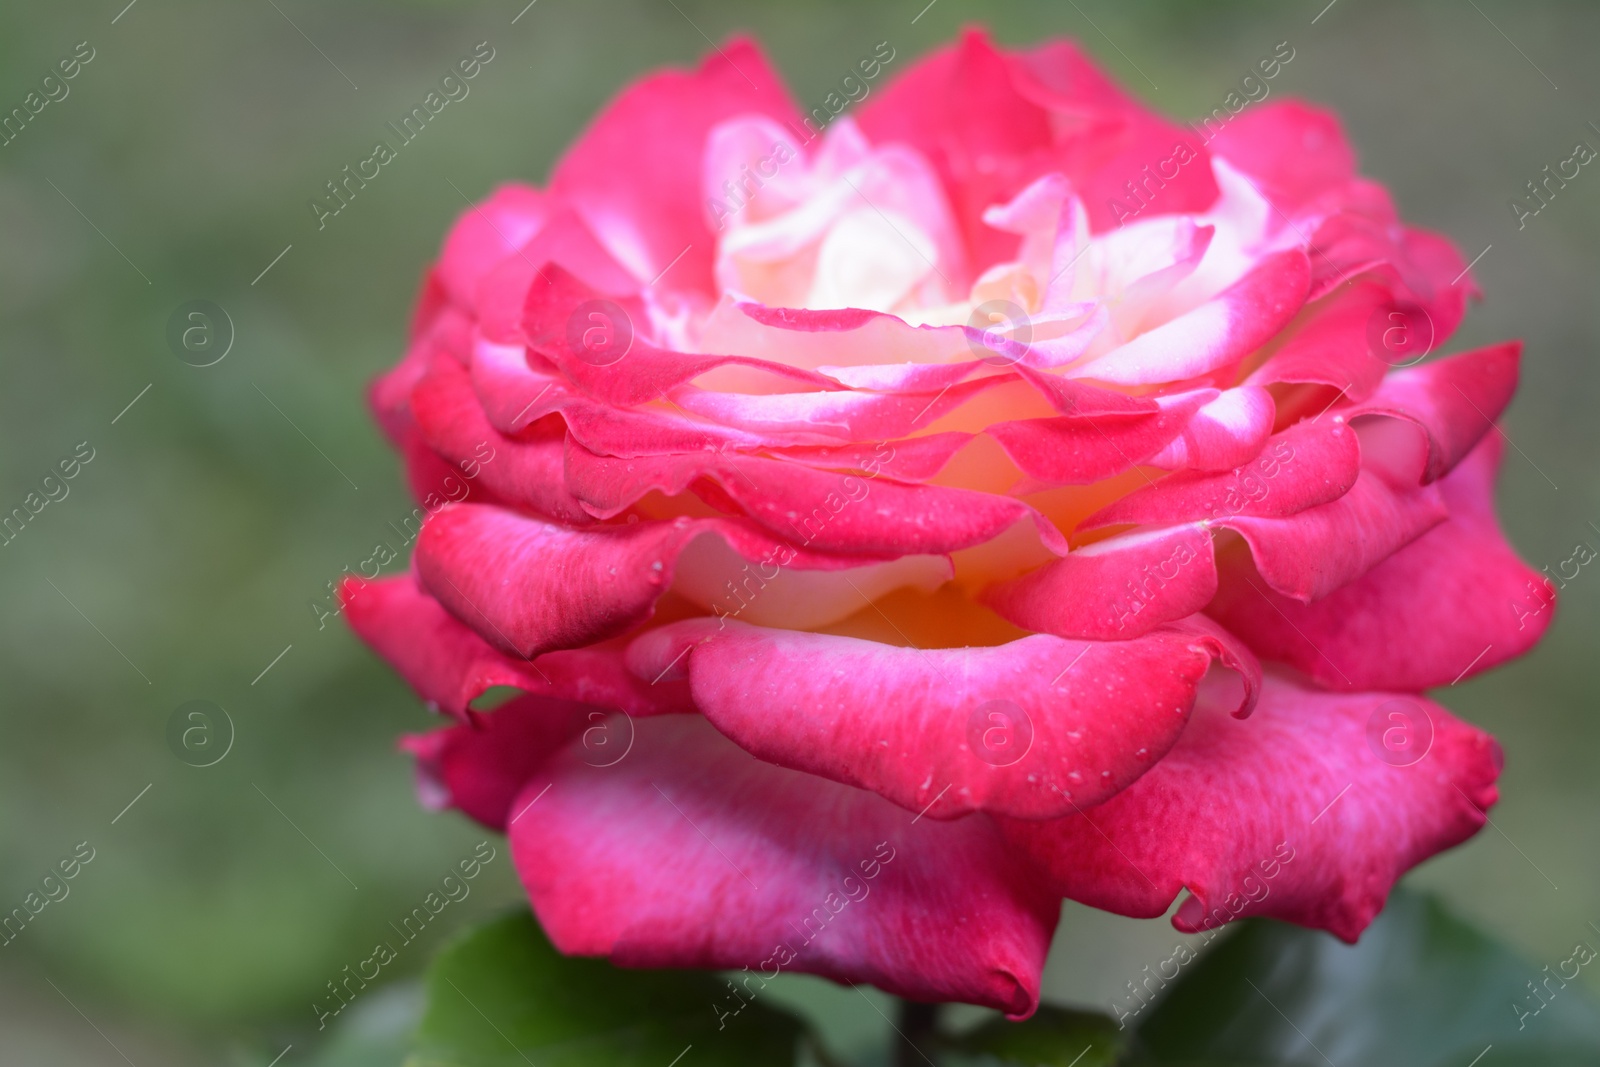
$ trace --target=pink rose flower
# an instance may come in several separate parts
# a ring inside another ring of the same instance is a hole
[[[1146,111],[1064,41],[1013,54],[972,33],[897,75],[890,47],[860,108],[799,110],[753,44],[734,41],[692,72],[659,72],[626,89],[561,159],[544,189],[511,184],[463,214],[426,279],[405,359],[374,386],[373,405],[427,511],[408,574],[344,589],[354,629],[455,725],[404,742],[418,760],[423,798],[503,829],[538,918],[560,950],[634,965],[811,972],[924,1000],[960,1000],[1029,1015],[1062,897],[1137,918],[1159,916],[1187,889],[1173,922],[1185,932],[1260,913],[1356,939],[1404,871],[1482,828],[1502,759],[1494,740],[1419,694],[1526,652],[1551,620],[1552,591],[1505,543],[1491,504],[1501,446],[1493,426],[1516,388],[1517,343],[1422,361],[1455,329],[1474,290],[1463,256],[1444,238],[1402,225],[1384,189],[1360,177],[1335,117],[1277,99],[1189,128]],[[488,713],[468,707],[493,686],[523,691]]]

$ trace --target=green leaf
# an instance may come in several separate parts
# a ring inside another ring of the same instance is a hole
[[[803,1026],[792,1016],[759,1002],[739,1000],[724,980],[703,972],[625,970],[600,960],[564,957],[553,948],[529,912],[518,912],[479,927],[439,954],[427,977],[427,1008],[405,1067],[619,1067],[667,1067],[692,1046],[688,1067],[731,1067],[794,1063]]]
[[[1102,1014],[1041,1005],[1036,1014],[1027,1020],[1019,1023],[997,1018],[961,1035],[944,1040],[943,1047],[975,1057],[971,1062],[1022,1067],[1111,1067],[1125,1051],[1131,1032],[1118,1030],[1114,1021]]]
[[[1542,1009],[1525,983],[1541,981],[1574,956],[1571,947],[1540,965],[1531,964],[1453,916],[1435,899],[1397,889],[1385,910],[1353,947],[1325,934],[1271,921],[1251,920],[1179,976],[1138,1032],[1151,1063],[1177,1065],[1287,1065],[1315,1067],[1464,1067],[1491,1046],[1476,1067],[1552,1067],[1600,1063],[1600,1011],[1582,990],[1583,976],[1564,985],[1552,979],[1553,996]],[[1592,929],[1573,930],[1573,941],[1600,947]]]

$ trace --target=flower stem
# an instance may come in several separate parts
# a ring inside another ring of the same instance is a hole
[[[896,1027],[898,1032],[895,1040],[893,1064],[897,1067],[937,1067],[931,1053],[936,1045],[940,1005],[900,1000]]]

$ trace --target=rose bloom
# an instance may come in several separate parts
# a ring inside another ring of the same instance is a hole
[[[1335,117],[1277,99],[1189,128],[1146,111],[1064,41],[1006,53],[975,31],[900,72],[888,47],[859,64],[869,97],[848,114],[799,109],[753,44],[730,42],[693,71],[655,73],[622,92],[563,157],[544,188],[510,184],[462,214],[425,279],[407,353],[371,396],[426,514],[408,573],[343,588],[352,627],[453,725],[403,742],[418,761],[422,798],[503,830],[537,916],[558,948],[631,966],[806,971],[923,1000],[975,1002],[1021,1017],[1031,1013],[1063,897],[1134,918],[1165,914],[1185,932],[1259,913],[1356,939],[1404,871],[1482,828],[1502,760],[1495,740],[1419,695],[1524,653],[1549,624],[1553,593],[1507,546],[1492,510],[1499,418],[1517,383],[1517,343],[1423,361],[1458,325],[1473,287],[1464,257],[1444,238],[1402,225],[1385,190],[1361,177]]]

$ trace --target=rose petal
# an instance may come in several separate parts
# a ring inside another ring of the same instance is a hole
[[[1209,610],[1262,655],[1289,662],[1327,688],[1418,690],[1451,684],[1525,653],[1540,639],[1553,617],[1554,593],[1546,578],[1522,562],[1505,540],[1493,512],[1493,481],[1503,447],[1496,436],[1482,441],[1465,461],[1438,484],[1450,517],[1352,582],[1307,605],[1274,592],[1253,578],[1253,567],[1241,556],[1226,561],[1220,594]]]
[[[348,578],[340,594],[349,624],[359,637],[392,664],[428,705],[462,719],[470,702],[491,688],[501,686],[548,692],[551,684],[530,661],[501,654],[455,618],[420,587],[411,573],[369,582]]]
[[[1341,498],[1355,485],[1360,469],[1361,452],[1355,432],[1337,415],[1321,420],[1309,420],[1296,424],[1269,439],[1254,461],[1226,472],[1180,471],[1138,489],[1086,519],[1079,528],[1086,531],[1124,522],[1163,525],[1201,519],[1224,519],[1240,516],[1286,517]]]
[[[1352,400],[1365,399],[1378,385],[1391,365],[1383,356],[1393,361],[1414,357],[1409,353],[1389,353],[1382,342],[1390,321],[1386,316],[1397,310],[1391,288],[1373,281],[1357,281],[1307,305],[1298,321],[1291,326],[1283,343],[1247,380],[1249,384],[1266,385],[1282,382],[1316,383],[1334,386]]]
[[[824,446],[792,446],[771,449],[771,453],[784,459],[827,470],[890,473],[898,481],[921,482],[934,478],[960,449],[973,439],[973,435],[960,432],[944,432],[911,438],[866,444],[862,443],[836,444]]]
[[[996,50],[981,31],[969,30],[953,45],[932,52],[892,79],[864,104],[857,117],[862,129],[873,142],[895,141],[913,146],[933,163],[943,181],[978,271],[1012,255],[1018,244],[1016,237],[993,229],[982,220],[985,209],[1012,198],[1038,176],[1056,168],[1049,166],[1053,138],[1048,111],[1019,93],[1010,58]]]
[[[983,432],[995,439],[1021,471],[1046,484],[1090,484],[1110,477],[1150,459],[1179,435],[1198,411],[1218,397],[1216,390],[1199,390],[1159,398],[1156,413],[1098,419],[1087,414],[994,423]]]
[[[541,765],[587,729],[606,730],[606,712],[588,705],[536,695],[517,696],[489,713],[476,715],[471,725],[460,725],[402,738],[400,748],[416,757],[417,788],[426,805],[436,810],[453,806],[492,829],[504,831],[512,815],[512,803]]]
[[[1138,782],[1096,809],[1049,823],[998,819],[1007,838],[1045,871],[1053,890],[1092,906],[1144,919],[1161,915],[1184,887],[1193,894],[1173,920],[1185,932],[1243,915],[1262,914],[1325,930],[1351,942],[1380,910],[1393,883],[1410,867],[1476,833],[1495,799],[1501,753],[1493,739],[1422,698],[1380,693],[1325,695],[1269,677],[1257,713],[1244,722],[1222,714],[1220,706],[1205,701],[1174,749]],[[1413,756],[1368,743],[1376,720],[1378,737],[1404,723],[1419,751],[1425,734],[1432,742],[1414,765],[1396,765]]]
[[[1266,256],[1249,273],[1207,303],[1151,329],[1100,357],[1078,365],[1073,374],[1111,383],[1131,385],[1178,381],[1193,378],[1236,363],[1276,335],[1297,314],[1306,299],[1310,276],[1310,264],[1304,252],[1294,249]]]
[[[1259,104],[1230,119],[1210,140],[1210,150],[1244,171],[1284,208],[1305,204],[1319,194],[1337,189],[1355,176],[1355,155],[1335,114],[1292,99]]]
[[[1415,423],[1426,437],[1428,452],[1426,466],[1419,479],[1424,483],[1438,480],[1464,458],[1491,428],[1510,401],[1517,385],[1521,348],[1520,342],[1505,342],[1391,373],[1374,394],[1356,408],[1342,411],[1349,420],[1371,414],[1388,415]]]
[[[585,449],[568,446],[567,483],[594,515],[610,518],[654,490],[675,495],[692,486],[722,510],[742,513],[774,534],[817,552],[845,551],[868,559],[887,559],[907,555],[944,554],[990,541],[1021,521],[1032,518],[1040,540],[1049,550],[1065,553],[1066,543],[1052,524],[1019,500],[990,493],[932,485],[903,484],[885,477],[842,474],[760,457],[705,454],[633,460],[597,456]],[[893,450],[876,467],[878,473],[893,471]]]
[[[575,206],[613,254],[640,280],[655,279],[671,266],[664,278],[670,287],[711,293],[714,240],[705,220],[700,195],[700,169],[705,141],[712,128],[729,118],[754,112],[787,123],[797,118],[792,101],[758,49],[742,37],[714,50],[695,72],[665,71],[636,82],[611,104],[565,154],[551,176],[550,193]]]
[[[824,556],[776,541],[736,519],[687,519],[574,529],[490,506],[458,505],[440,510],[425,524],[413,559],[422,587],[499,650],[527,659],[555,649],[583,647],[619,634],[651,617],[656,603],[671,584],[678,557],[693,540],[702,536],[718,536],[747,561],[809,569],[836,569],[860,564],[861,560]]]
[[[524,323],[524,308],[529,302],[547,299],[557,272],[574,279],[589,290],[619,299],[637,294],[640,284],[610,254],[577,213],[564,207],[554,213],[532,239],[506,257],[480,281],[475,302],[477,323],[482,335],[498,343],[520,342]]]
[[[487,420],[473,393],[468,372],[452,359],[438,359],[413,390],[411,401],[421,435],[436,453],[450,464],[450,472],[459,480],[481,486],[499,500],[512,502],[569,524],[586,525],[593,521],[578,499],[563,485],[564,432],[557,426],[526,432],[515,438],[504,434]],[[467,471],[476,471],[475,479],[464,479]],[[447,499],[460,500],[465,496],[449,493]]]
[[[1272,431],[1276,410],[1271,394],[1259,386],[1243,386],[1227,390],[1196,412],[1176,438],[1149,460],[1150,465],[1170,469],[1225,470],[1244,465],[1259,454]]]
[[[853,638],[692,620],[653,630],[630,645],[628,665],[640,677],[687,672],[696,706],[716,727],[760,759],[873,791],[912,811],[947,820],[979,810],[1046,819],[1102,802],[1149,770],[1181,733],[1200,681],[1214,660],[1228,654],[1250,680],[1256,668],[1250,654],[1219,631],[1161,630],[1130,641],[1087,643],[1038,634],[992,648],[915,649]]]
[[[673,389],[719,367],[736,366],[760,372],[769,385],[775,380],[801,383],[818,388],[836,388],[836,383],[822,375],[782,363],[740,355],[691,354],[660,347],[637,335],[649,327],[642,309],[618,305],[608,308],[598,304],[605,294],[557,264],[542,269],[545,283],[531,287],[517,309],[519,326],[530,347],[590,396],[610,404],[629,407],[662,398]],[[580,327],[612,331],[602,336],[618,349],[584,350],[581,331],[574,346],[574,318]]]
[[[1086,545],[1031,572],[987,591],[982,600],[1006,619],[1025,629],[1071,638],[1127,641],[1163,624],[1203,610],[1217,590],[1211,531],[1196,523],[1159,530],[1139,531]]]
[[[1059,911],[1056,902],[1032,889],[1030,875],[1007,855],[984,816],[949,822],[919,819],[871,794],[761,763],[693,716],[640,721],[632,755],[611,768],[588,767],[571,748],[542,769],[550,790],[511,830],[512,856],[543,927],[565,954],[609,956],[617,964],[638,967],[746,968],[771,976],[779,971],[814,972],[844,983],[866,982],[915,1000],[981,1003],[1021,1018],[1037,1005],[1040,970]],[[526,804],[546,785],[536,777],[514,804]]]
[[[1260,573],[1271,589],[1303,601],[1318,599],[1361,575],[1444,520],[1448,513],[1435,485],[1409,492],[1397,491],[1369,471],[1362,472],[1348,493],[1334,501],[1280,519],[1240,515],[1217,519],[1217,524],[1238,531],[1248,545]]]
[[[527,185],[508,183],[496,188],[487,199],[470,207],[459,216],[445,240],[437,267],[439,279],[450,300],[460,309],[474,308],[480,283],[500,262],[524,246],[543,228],[553,209],[546,194]]]
[[[1163,161],[1173,158],[1178,143],[1184,143],[1197,155],[1162,185],[1154,202],[1162,213],[1200,212],[1213,204],[1219,194],[1205,150],[1189,128],[1151,111],[1105,75],[1074,41],[1053,40],[1011,57],[1015,79],[1022,96],[1048,109],[1056,140],[1052,153],[1055,168],[1063,171],[1080,192],[1096,231],[1112,229],[1119,221],[1112,202],[1127,195],[1128,181],[1142,181],[1146,167],[1156,170]]]
[[[894,560],[867,563],[844,570],[802,570],[778,566],[775,557],[751,564],[719,538],[702,537],[690,542],[676,562],[672,591],[694,605],[721,618],[732,618],[756,625],[808,630],[832,624],[859,612],[885,594],[909,587],[929,595],[954,576],[950,558],[938,555],[907,555]]]
[[[349,624],[359,637],[399,672],[427,704],[465,722],[469,704],[494,686],[521,688],[540,696],[578,702],[639,716],[693,710],[684,683],[640,681],[622,668],[622,648],[599,646],[552,651],[531,661],[505,655],[456,618],[417,584],[414,574],[407,574],[370,582],[347,579],[341,597]]]
[[[687,411],[754,434],[805,433],[847,441],[880,440],[909,435],[1005,380],[997,376],[955,385],[932,393],[890,395],[849,390],[755,395],[705,391],[688,388],[675,391],[673,399]]]

